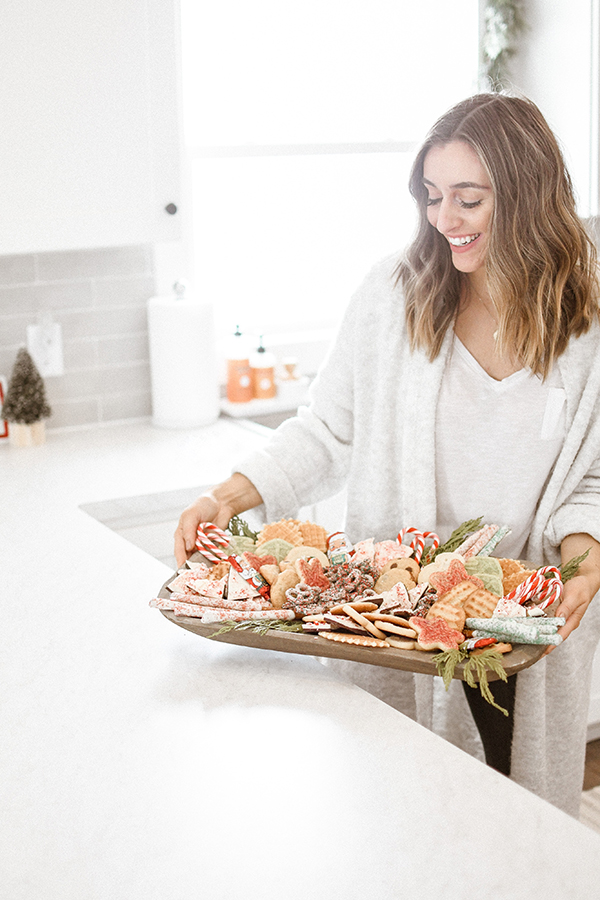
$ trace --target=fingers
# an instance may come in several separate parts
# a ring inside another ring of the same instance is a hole
[[[558,633],[565,641],[579,626],[592,598],[586,579],[575,577],[566,584],[561,602],[556,611],[556,616],[566,618],[565,625],[558,629]],[[543,655],[546,656],[555,649],[555,646],[549,646]]]
[[[183,511],[174,534],[174,552],[178,568],[182,566],[195,550],[198,525],[202,522],[212,521],[219,527],[224,529],[227,525],[230,518],[226,510],[222,509],[220,504],[210,495],[202,495]]]

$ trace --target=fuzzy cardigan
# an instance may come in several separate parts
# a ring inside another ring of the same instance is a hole
[[[235,468],[253,482],[264,500],[266,521],[293,516],[299,508],[327,497],[348,486],[345,529],[353,542],[364,538],[387,539],[405,526],[436,530],[435,435],[436,404],[453,334],[447,333],[439,356],[431,363],[424,352],[409,350],[401,290],[394,280],[397,255],[378,263],[351,300],[330,353],[312,387],[310,404],[277,430],[266,448],[250,455]],[[583,775],[592,660],[600,634],[600,603],[597,595],[578,630],[548,657],[518,675],[511,778],[573,815],[578,816]],[[568,533],[587,532],[600,542],[600,330],[596,325],[585,335],[572,341],[558,363],[566,394],[567,437],[539,501],[525,556],[541,564],[558,562],[560,542]],[[352,663],[339,665],[352,679],[423,724],[482,759],[481,747],[460,686],[454,682],[448,694],[441,696],[437,679]]]

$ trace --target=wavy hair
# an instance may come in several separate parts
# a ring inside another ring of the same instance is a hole
[[[407,325],[412,348],[425,349],[433,360],[438,354],[446,331],[454,323],[466,277],[454,268],[448,241],[427,221],[427,191],[423,183],[423,164],[429,149],[463,140],[475,150],[487,172],[495,196],[486,261],[487,291],[499,317],[498,346],[500,352],[509,347],[523,365],[545,378],[572,336],[584,334],[599,315],[599,287],[596,249],[577,214],[572,183],[557,140],[536,105],[529,100],[497,93],[478,94],[457,104],[435,123],[417,154],[408,185],[418,207],[419,219],[416,234],[396,272],[405,294]]]

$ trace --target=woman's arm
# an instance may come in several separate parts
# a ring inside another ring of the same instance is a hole
[[[579,626],[586,611],[595,594],[600,590],[600,543],[588,534],[582,533],[567,535],[561,543],[561,559],[563,564],[575,557],[583,554],[586,550],[590,550],[589,554],[580,567],[577,575],[566,582],[561,602],[556,612],[556,616],[565,616],[566,624],[557,632],[565,639]],[[546,653],[551,652],[555,647],[549,647]]]
[[[188,557],[194,552],[197,528],[201,522],[211,522],[224,530],[232,517],[262,504],[262,498],[253,484],[248,478],[240,473],[234,473],[230,478],[200,496],[182,512],[174,537],[175,541],[174,548],[177,565],[182,566]]]

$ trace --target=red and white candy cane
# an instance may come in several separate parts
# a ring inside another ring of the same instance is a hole
[[[547,566],[536,571],[526,579],[507,595],[505,599],[514,600],[521,604],[528,600],[538,599],[536,605],[538,609],[544,609],[549,606],[562,596],[563,586],[559,570],[552,566]]]
[[[432,550],[438,549],[440,542],[439,537],[434,532],[421,532],[417,529],[413,527],[408,527],[400,530],[397,537],[398,542],[402,543],[403,538],[406,534],[410,534],[414,535],[413,539],[410,541],[410,545],[413,550],[415,561],[419,563],[424,549],[426,540],[432,539]]]
[[[216,563],[222,560],[227,560],[230,555],[222,550],[229,546],[229,539],[223,531],[213,524],[208,522],[204,522],[199,524],[197,531],[196,543],[196,548],[209,560]]]

